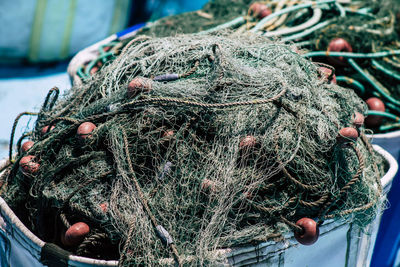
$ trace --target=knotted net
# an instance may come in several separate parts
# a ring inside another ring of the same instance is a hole
[[[303,217],[313,218],[320,224],[327,219],[345,219],[362,227],[373,219],[382,203],[379,178],[384,174],[385,163],[372,149],[361,128],[357,141],[338,136],[339,129],[352,126],[355,112],[366,113],[366,105],[353,91],[328,83],[317,65],[301,57],[292,46],[284,45],[253,34],[234,35],[187,35],[163,38],[138,37],[127,44],[116,59],[81,85],[76,85],[57,103],[57,89],[51,90],[39,114],[35,129],[29,137],[36,143],[26,152],[18,155],[2,176],[2,196],[24,222],[43,240],[53,242],[79,255],[105,259],[120,259],[120,265],[161,265],[174,258],[176,262],[198,265],[214,264],[226,261],[220,249],[271,240],[282,240],[288,231],[302,231],[294,222]],[[69,247],[62,244],[66,228],[77,222],[85,222],[91,230],[80,245]],[[28,168],[22,170],[19,161],[28,154],[34,156],[33,162],[40,164],[37,171]],[[94,123],[97,128],[85,135],[77,135],[77,129],[84,122]],[[42,132],[44,126],[51,130]]]

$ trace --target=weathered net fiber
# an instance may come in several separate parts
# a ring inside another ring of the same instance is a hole
[[[348,12],[346,16],[342,18],[336,18],[328,25],[314,32],[314,33],[299,41],[308,41],[309,50],[326,51],[334,38],[342,38],[351,46],[354,53],[373,53],[383,51],[391,51],[400,49],[399,38],[400,0],[393,0],[381,1],[371,0],[369,1],[362,1],[356,4],[359,11],[364,10],[369,11],[364,13],[354,13]],[[336,67],[336,75],[343,75],[361,83],[363,88],[356,87],[350,82],[341,82],[344,84],[357,90],[358,95],[364,99],[372,97],[377,97],[383,100],[386,106],[386,112],[389,112],[396,117],[400,114],[400,93],[399,76],[400,64],[397,56],[388,56],[374,59],[363,58],[361,59],[354,59],[354,63],[349,63],[347,59],[344,61],[348,63]],[[385,132],[399,129],[399,125],[391,117],[381,117],[384,121],[375,125],[366,125],[374,130],[374,132]],[[330,59],[324,56],[314,59],[323,62],[329,62]],[[354,67],[357,63],[359,68]]]
[[[212,28],[231,20],[239,16],[243,16],[247,15],[249,6],[253,2],[257,2],[254,0],[212,0],[205,4],[201,10],[197,11],[187,12],[159,19],[155,21],[150,25],[140,30],[138,34],[143,34],[153,36],[153,35],[158,37],[171,36],[178,34],[198,32]]]
[[[355,3],[353,8],[360,11],[357,13],[347,12],[345,17],[338,16],[334,19],[326,26],[316,31],[305,39],[312,40],[311,46],[314,50],[326,50],[331,40],[338,37],[343,38],[349,42],[355,52],[371,52],[375,50],[379,51],[383,49],[388,45],[398,39],[396,28],[398,23],[396,17],[396,13],[399,8],[399,0],[378,1],[374,0],[369,0]],[[360,12],[364,9],[368,10],[368,12]]]
[[[174,260],[189,265],[212,265],[225,260],[219,249],[271,240],[282,240],[288,231],[299,231],[294,222],[303,217],[315,218],[320,224],[327,219],[345,219],[362,227],[373,219],[382,203],[380,182],[385,166],[382,158],[373,151],[361,128],[361,138],[346,145],[338,144],[338,130],[352,125],[355,112],[366,113],[366,105],[352,91],[327,82],[318,71],[318,66],[295,53],[293,47],[270,41],[265,38],[249,34],[231,36],[225,34],[217,36],[192,35],[163,38],[138,37],[125,46],[119,57],[83,84],[72,88],[69,93],[56,103],[55,90],[51,91],[38,117],[36,128],[31,137],[36,143],[28,152],[41,164],[36,175],[24,175],[18,168],[21,153],[1,178],[6,182],[2,195],[17,214],[40,238],[62,245],[60,238],[68,225],[82,220],[90,226],[90,233],[80,246],[66,248],[79,255],[120,260],[121,265],[159,265]],[[98,126],[83,142],[76,134],[79,124],[89,121]],[[127,95],[128,83],[139,76],[143,84]],[[41,129],[49,124],[56,127],[43,135]],[[159,241],[168,236],[164,228],[175,243]]]

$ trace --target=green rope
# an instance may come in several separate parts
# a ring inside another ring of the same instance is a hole
[[[340,3],[336,2],[335,1],[335,5],[338,9],[340,13],[340,17],[345,17],[346,15],[346,10]]]
[[[400,122],[400,117],[397,116],[393,114],[386,112],[377,111],[373,110],[368,110],[367,113],[368,116],[372,115],[376,116],[380,116],[394,120],[397,122]]]
[[[340,52],[320,51],[314,51],[303,55],[303,57],[319,57],[319,56],[323,57],[327,56],[328,57],[335,57],[356,58],[363,58],[361,59],[370,58],[378,58],[396,55],[400,55],[400,50],[394,50],[390,51],[385,51],[373,53],[360,53],[344,52]]]
[[[347,13],[355,14],[357,15],[366,16],[372,19],[377,18],[372,14],[368,12],[372,11],[368,8],[365,8],[357,10],[355,10],[351,8],[344,8]]]
[[[198,34],[207,34],[213,32],[222,30],[235,27],[243,24],[247,21],[246,20],[243,16],[239,17],[238,17],[230,21],[220,25],[204,31],[199,32]]]
[[[371,84],[373,88],[374,88],[386,99],[390,102],[395,105],[400,106],[400,101],[399,101],[391,96],[386,92],[385,88],[380,87],[374,80],[371,76],[364,71],[363,70],[353,59],[348,59],[349,64],[366,80]]]
[[[161,97],[145,99],[132,101],[125,104],[121,106],[121,109],[128,109],[137,106],[147,104],[163,104],[167,105],[172,104],[177,104],[207,108],[228,108],[238,106],[253,105],[257,105],[266,104],[277,100],[281,97],[286,93],[287,89],[283,89],[278,94],[270,98],[266,99],[261,99],[250,101],[233,102],[227,103],[205,103],[187,100],[175,98]]]
[[[113,52],[107,52],[101,55],[97,58],[89,63],[85,69],[85,74],[86,76],[90,76],[90,70],[101,60],[105,59],[114,55]]]
[[[385,102],[386,107],[392,110],[394,110],[398,112],[399,114],[400,112],[400,108],[395,105],[393,105],[393,104],[389,102]],[[378,97],[380,97],[379,95]]]
[[[305,8],[314,7],[319,6],[323,4],[327,4],[336,2],[336,0],[322,0],[324,1],[320,1],[303,4],[297,5],[283,9],[268,16],[264,18],[256,24],[254,28],[249,31],[254,33],[258,31],[263,28],[266,23],[274,18],[284,14],[299,10]]]
[[[26,115],[31,116],[37,116],[38,114],[39,113],[29,112],[21,112],[15,119],[12,128],[10,137],[9,152],[9,161],[12,162],[13,162],[12,156],[13,146],[14,139],[16,128],[21,117]]]
[[[379,127],[379,131],[383,131],[382,132],[386,131],[390,131],[395,129],[399,129],[400,127],[400,123],[396,123],[398,124],[383,125]]]
[[[100,46],[98,50],[100,55],[102,55],[108,52],[110,51],[105,51],[105,49],[103,48],[108,47],[113,47],[119,43],[120,42],[114,41],[111,42]]]
[[[303,31],[302,32],[287,36],[288,37],[282,38],[282,40],[286,42],[294,40],[303,38],[311,34],[316,31],[329,25],[333,20],[327,20],[327,21],[319,23],[314,26]],[[297,46],[297,43],[296,44]]]
[[[84,72],[84,66],[80,66],[77,71],[77,74],[80,78],[84,80],[88,77]]]
[[[389,76],[395,79],[400,81],[400,75],[386,68],[375,60],[372,60],[372,66]]]
[[[337,82],[344,82],[350,85],[352,85],[359,91],[359,95],[365,95],[365,91],[366,91],[365,87],[358,81],[352,78],[345,76],[337,76],[336,78]]]

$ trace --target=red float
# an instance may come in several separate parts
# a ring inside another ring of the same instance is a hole
[[[140,93],[141,92],[147,92],[151,91],[152,87],[152,84],[150,79],[139,77],[137,77],[133,79],[128,85],[127,93],[129,98],[133,97]]]
[[[319,67],[319,69],[320,73],[324,75],[324,80],[328,81],[330,83],[337,84],[336,77],[336,76],[333,72],[334,72],[333,70],[326,67]],[[333,75],[331,74],[333,73]],[[330,81],[329,79],[330,77]]]
[[[314,220],[305,217],[300,219],[296,222],[296,225],[300,226],[303,230],[301,233],[295,232],[294,235],[297,241],[302,244],[305,245],[311,245],[315,243],[318,239],[319,235],[319,228],[317,224]]]
[[[355,128],[349,127],[345,127],[347,128],[343,128],[339,131],[339,135],[337,138],[338,142],[343,144],[346,143],[354,141],[356,141],[359,136],[358,132]]]
[[[101,209],[105,214],[107,211],[108,207],[107,203],[102,203],[99,205]]]
[[[257,17],[260,19],[266,17],[272,13],[272,11],[264,4],[256,2],[251,5],[249,9],[249,12],[252,16]]]
[[[205,179],[202,180],[201,187],[202,190],[208,190],[214,192],[216,188],[215,182],[214,182],[210,180],[205,178]]]
[[[353,52],[353,50],[351,46],[345,39],[341,38],[334,38],[329,44],[327,50],[329,52]],[[339,66],[345,66],[347,62],[343,57],[328,57],[328,60],[331,64]]]
[[[385,112],[385,105],[379,98],[373,97],[366,100],[366,101],[369,110]],[[371,115],[365,119],[365,123],[367,127],[372,128],[379,127],[382,122],[383,118],[381,117],[383,116]]]
[[[78,127],[77,131],[77,135],[79,139],[83,140],[89,137],[91,137],[91,133],[96,129],[96,125],[90,122],[84,122]]]
[[[29,141],[24,142],[21,147],[21,152],[24,153],[28,151],[34,144],[34,142],[29,140]]]
[[[93,75],[97,72],[98,72],[99,68],[98,66],[93,66],[90,71],[90,74]]]
[[[357,112],[356,111],[354,117],[353,121],[353,125],[357,128],[359,128],[363,126],[365,118],[364,117],[361,113]]]
[[[80,244],[84,239],[87,234],[89,233],[90,229],[88,225],[86,223],[82,222],[78,222],[69,227],[65,234],[64,239],[61,239],[61,240],[65,246],[76,246]]]
[[[164,138],[170,138],[174,136],[174,131],[172,130],[168,130],[164,132],[162,136]]]
[[[20,169],[23,173],[28,174],[34,174],[38,172],[40,167],[40,164],[35,161],[36,159],[36,157],[31,155],[29,155],[21,158],[21,159],[19,162]]]
[[[54,124],[53,127],[52,125],[49,131],[49,126],[44,126],[41,130],[42,135],[43,135],[51,131],[55,128]]]

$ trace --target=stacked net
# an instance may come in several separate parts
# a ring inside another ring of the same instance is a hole
[[[164,36],[173,36],[177,34],[201,32],[201,31],[210,29],[235,19],[239,16],[243,16],[247,15],[249,7],[253,1],[251,0],[216,0],[207,2],[202,9],[197,11],[188,12],[159,19],[151,23],[139,32],[142,34],[161,37]]]
[[[212,265],[227,261],[221,249],[271,240],[285,240],[284,235],[291,231],[301,236],[305,230],[296,222],[303,218],[312,218],[318,228],[327,219],[344,219],[363,227],[370,223],[382,204],[380,179],[385,171],[385,162],[373,150],[364,133],[361,116],[367,112],[366,104],[352,91],[330,83],[317,64],[308,61],[295,52],[295,47],[281,44],[253,34],[232,35],[187,35],[163,38],[136,37],[127,44],[116,59],[81,85],[76,85],[59,102],[57,88],[50,91],[37,118],[35,130],[24,135],[17,143],[20,153],[6,167],[1,177],[1,195],[26,225],[44,241],[53,242],[75,254],[95,258],[120,260],[120,265],[161,265],[165,264]],[[32,139],[20,146],[25,137]]]
[[[398,57],[400,53],[399,36],[399,23],[400,13],[398,0],[390,1],[362,1],[353,12],[349,10],[346,15],[331,20],[329,24],[315,31],[304,39],[310,50],[316,51],[309,54],[317,60],[326,62],[336,67],[338,82],[355,90],[359,96],[366,100],[369,108],[367,126],[377,132],[385,132],[399,129],[398,117],[400,113],[400,96],[399,92],[400,66]],[[332,52],[342,54],[347,51],[348,55],[337,55],[333,57],[329,55]]]
[[[149,24],[137,34],[160,36],[173,35],[177,33],[210,32],[227,28],[232,29],[237,33],[248,31],[270,37],[281,37],[284,42],[296,42],[298,46],[314,52],[306,55],[320,62],[328,63],[336,68],[337,82],[344,86],[354,89],[360,97],[366,100],[370,111],[366,126],[376,132],[386,132],[400,129],[400,107],[400,62],[397,56],[400,54],[399,33],[400,6],[398,0],[378,1],[374,0],[362,1],[349,1],[321,0],[313,2],[307,1],[258,1],[238,0],[228,4],[226,0],[214,0],[205,5],[202,10],[164,18]],[[351,54],[343,55],[342,51]]]

